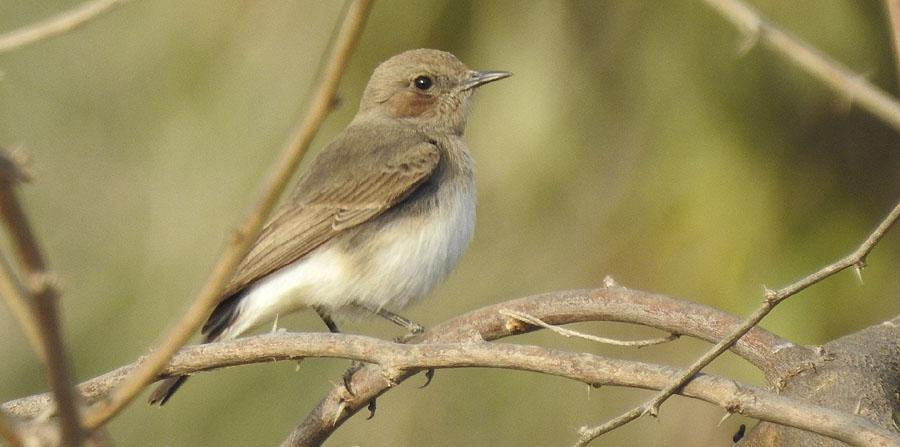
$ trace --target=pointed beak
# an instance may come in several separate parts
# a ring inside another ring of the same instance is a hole
[[[468,80],[463,85],[463,89],[467,90],[475,88],[485,84],[512,76],[512,73],[504,71],[472,71]]]

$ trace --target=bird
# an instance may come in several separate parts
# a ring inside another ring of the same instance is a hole
[[[413,49],[394,55],[376,67],[364,90],[356,116],[314,159],[284,203],[273,213],[222,292],[218,303],[201,329],[204,343],[229,340],[284,314],[313,309],[331,332],[340,332],[333,318],[348,315],[377,315],[405,328],[412,335],[425,329],[397,313],[425,297],[455,267],[474,235],[476,192],[474,161],[463,138],[474,90],[484,85],[513,75],[507,71],[472,71],[451,53],[433,49]],[[185,375],[165,379],[149,396],[150,404],[164,405],[187,379]]]

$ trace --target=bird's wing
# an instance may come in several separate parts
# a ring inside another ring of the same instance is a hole
[[[404,199],[433,173],[440,160],[440,153],[435,144],[411,137],[376,140],[343,135],[319,155],[299,182],[292,197],[276,211],[251,248],[222,295],[222,300],[245,288],[250,284],[296,260],[343,231],[370,220]]]

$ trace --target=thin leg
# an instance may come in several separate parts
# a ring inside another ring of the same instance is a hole
[[[404,328],[412,335],[417,335],[422,333],[426,330],[424,327],[402,316],[384,309],[376,309],[373,313]]]
[[[320,317],[331,333],[340,333],[340,332],[336,324],[331,317],[323,308],[316,306],[314,308],[319,317]]]

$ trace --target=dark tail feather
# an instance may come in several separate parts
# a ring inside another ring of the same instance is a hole
[[[161,406],[165,404],[184,383],[188,378],[188,376],[178,376],[167,379],[160,384],[156,388],[149,397],[149,403],[152,405],[157,405]]]
[[[200,332],[205,335],[203,343],[209,343],[217,340],[222,333],[232,324],[237,317],[239,300],[247,293],[243,290],[232,295],[221,301],[213,311]],[[188,376],[178,376],[166,379],[153,391],[149,398],[149,404],[163,406],[184,383],[188,378]]]

